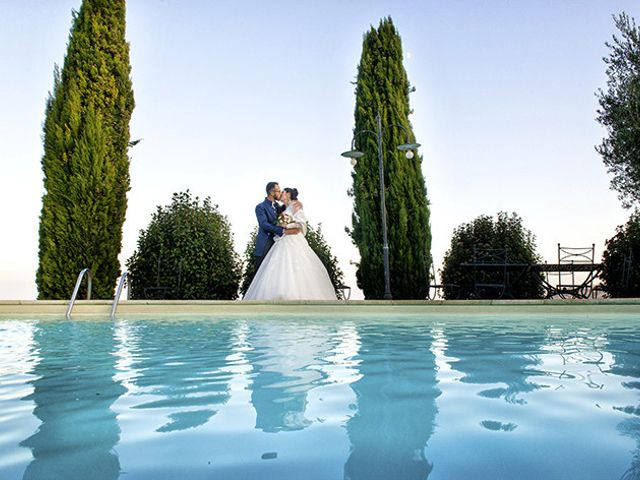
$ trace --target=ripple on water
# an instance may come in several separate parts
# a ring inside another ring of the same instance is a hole
[[[401,316],[295,317],[285,315],[254,318],[197,318],[71,322],[61,321],[0,322],[0,478],[44,478],[44,471],[87,472],[99,464],[103,473],[89,478],[117,478],[125,472],[132,478],[157,478],[175,471],[193,478],[351,478],[415,480],[417,473],[435,478],[462,478],[472,470],[481,478],[607,478],[607,472],[627,472],[640,456],[639,404],[640,374],[640,328],[631,319],[608,319],[500,317],[482,318]]]

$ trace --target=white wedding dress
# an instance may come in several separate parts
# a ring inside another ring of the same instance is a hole
[[[336,294],[326,269],[321,261],[309,245],[305,237],[307,228],[307,222],[303,209],[299,208],[295,211],[291,203],[284,212],[292,219],[291,221],[300,225],[302,229],[302,233],[277,237],[274,244],[265,257],[243,299],[244,300],[337,300]]]

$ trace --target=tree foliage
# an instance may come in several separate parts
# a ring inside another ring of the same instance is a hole
[[[119,272],[118,256],[121,249],[122,231],[127,204],[126,193],[129,189],[129,122],[134,106],[133,92],[130,77],[129,47],[125,40],[125,0],[84,0],[79,11],[74,13],[69,43],[62,70],[55,68],[53,89],[47,101],[44,125],[44,154],[42,160],[45,191],[40,219],[39,246],[39,263],[36,279],[39,299],[68,298],[72,291],[76,277],[81,269],[89,267],[93,275],[93,293],[96,298],[111,298]]]
[[[315,227],[307,224],[307,229],[306,240],[311,248],[321,260],[328,273],[335,290],[338,299],[342,299],[343,295],[342,288],[344,275],[338,264],[337,258],[333,255],[330,247],[323,236],[322,229],[322,225],[320,223]],[[257,228],[252,232],[244,253],[244,268],[242,280],[242,284],[240,289],[242,296],[246,293],[252,281],[256,271],[255,266],[255,248],[257,233]]]
[[[640,210],[636,210],[631,216],[626,225],[617,227],[615,236],[606,241],[606,247],[603,253],[603,270],[600,276],[603,289],[609,297],[640,297]]]
[[[147,229],[140,232],[137,249],[127,263],[131,275],[130,292],[131,298],[200,299],[228,300],[237,298],[241,272],[240,260],[234,249],[231,228],[227,218],[219,212],[217,205],[213,205],[208,197],[201,204],[198,197],[193,198],[190,192],[174,193],[170,206],[158,206]]]
[[[360,253],[360,261],[357,271],[357,282],[367,299],[383,298],[384,290],[381,207],[377,141],[375,135],[357,134],[366,131],[376,131],[376,114],[380,113],[383,128],[387,127],[382,139],[382,148],[384,160],[384,177],[388,226],[391,290],[395,299],[423,299],[427,296],[429,279],[431,238],[428,203],[424,178],[421,167],[422,158],[416,155],[411,161],[395,147],[408,141],[404,131],[391,125],[398,124],[406,128],[413,143],[414,137],[408,117],[410,113],[409,96],[411,89],[403,64],[403,51],[400,37],[390,18],[384,18],[377,29],[373,27],[364,35],[362,54],[357,74],[355,118],[356,148],[364,153],[353,169],[351,194],[354,201],[351,236]]]
[[[464,263],[474,262],[474,246],[476,251],[499,250],[506,249],[508,262],[526,264],[539,263],[541,260],[536,252],[535,237],[530,231],[524,228],[522,220],[516,213],[499,212],[495,221],[491,216],[481,215],[469,223],[463,223],[454,230],[449,250],[445,254],[441,275],[442,281],[445,286],[443,294],[446,299],[467,299],[476,297],[473,268],[460,266]],[[542,275],[538,272],[530,272],[524,275],[512,275],[509,296],[513,298],[541,298],[543,294]],[[484,279],[490,279],[497,284],[503,281],[502,272],[488,269],[476,269],[476,278],[479,272]],[[484,291],[483,298],[499,298],[501,291]]]
[[[256,263],[255,250],[257,238],[258,228],[257,226],[251,233],[244,252],[243,263],[243,272],[240,290],[241,296],[245,295],[256,273]]]
[[[607,91],[598,90],[599,106],[597,121],[606,128],[608,135],[596,149],[602,157],[609,173],[613,175],[611,182],[611,188],[617,191],[620,199],[625,207],[640,203],[640,30],[636,25],[634,19],[623,13],[613,18],[620,33],[619,37],[614,35],[612,43],[606,42],[611,54],[603,59],[607,66]]]

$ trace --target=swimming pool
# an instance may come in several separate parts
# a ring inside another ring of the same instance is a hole
[[[640,325],[637,316],[626,314],[473,315],[369,314],[298,314],[218,315],[129,316],[115,320],[36,318],[0,319],[0,479],[369,479],[579,479],[638,478],[640,471]]]

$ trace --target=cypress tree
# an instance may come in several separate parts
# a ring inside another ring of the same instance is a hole
[[[405,131],[394,127],[387,130],[382,139],[389,250],[391,291],[394,299],[425,299],[428,292],[428,275],[430,264],[431,235],[429,221],[429,209],[424,178],[421,167],[422,159],[418,154],[411,160],[395,147],[407,141]],[[408,116],[410,112],[409,95],[411,88],[404,68],[401,39],[390,17],[380,21],[377,29],[373,27],[364,35],[362,52],[356,83],[355,132],[376,131],[376,113],[380,113],[383,129],[395,123],[404,126],[409,133],[410,141],[415,142]],[[384,286],[381,210],[378,165],[378,151],[376,135],[356,135],[356,149],[366,153],[358,161],[352,173],[353,184],[350,193],[355,201],[350,234],[360,253],[360,263],[356,272],[358,284],[367,299],[383,298]]]
[[[116,279],[120,273],[118,258],[122,241],[122,229],[127,205],[126,192],[130,189],[128,148],[129,144],[129,122],[134,106],[133,92],[130,77],[129,46],[125,39],[125,0],[84,0],[78,12],[73,12],[73,20],[67,51],[62,70],[55,68],[53,89],[47,101],[44,125],[44,153],[42,163],[45,190],[40,220],[39,265],[36,277],[39,299],[67,298],[71,293],[77,275],[82,268],[89,267],[93,275],[93,293],[96,298],[112,297]]]

